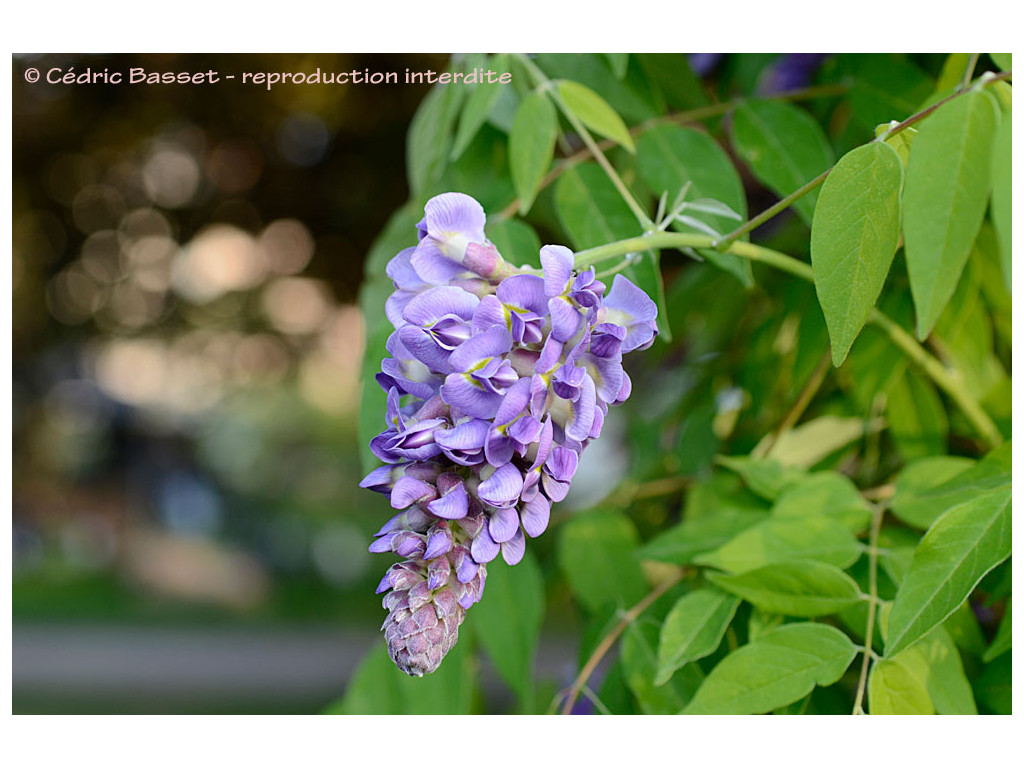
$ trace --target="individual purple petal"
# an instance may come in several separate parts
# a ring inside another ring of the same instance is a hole
[[[451,564],[447,557],[437,557],[429,561],[427,572],[427,587],[431,590],[437,589],[448,583],[451,572]]]
[[[436,489],[424,482],[404,475],[396,482],[390,498],[391,506],[395,509],[402,510],[419,501],[429,501],[437,497]]]
[[[394,537],[392,544],[394,551],[398,554],[403,557],[421,556],[425,550],[425,539],[422,535],[407,531],[399,531]]]
[[[546,375],[559,365],[564,347],[563,343],[554,338],[550,334],[536,363],[536,374]]]
[[[446,377],[445,382],[440,388],[441,395],[448,404],[469,416],[479,419],[491,419],[497,411],[502,399],[501,395],[487,390],[468,373],[451,373]]]
[[[581,356],[581,360],[595,385],[597,395],[604,403],[611,403],[615,401],[622,385],[623,371],[621,363],[617,356],[613,358],[603,358],[587,354]]]
[[[477,489],[477,494],[481,500],[495,507],[504,507],[513,505],[518,499],[523,486],[523,477],[519,470],[511,463],[507,463],[495,470],[491,477],[481,482]]]
[[[494,425],[500,426],[509,424],[525,411],[530,401],[531,379],[524,378],[517,381],[509,387],[494,418]]]
[[[359,486],[380,493],[389,493],[393,487],[395,482],[395,473],[403,468],[401,465],[386,465],[373,470],[369,473],[360,481]]]
[[[607,406],[604,402],[599,401],[597,409],[595,411],[593,423],[589,435],[590,439],[596,439],[600,437],[603,427]]]
[[[561,296],[557,296],[549,300],[548,307],[551,319],[551,334],[557,341],[566,342],[576,335],[583,320],[580,312],[570,300]]]
[[[491,429],[488,435],[485,447],[485,456],[488,463],[493,466],[501,466],[511,461],[516,448],[512,440],[508,435],[505,426],[498,426]]]
[[[508,327],[509,314],[499,299],[492,294],[481,299],[474,313],[471,326],[473,334],[479,334],[494,326]]]
[[[631,393],[631,380],[626,372],[623,370],[623,380],[616,398],[613,404],[619,404],[625,402],[629,397]]]
[[[432,288],[419,294],[406,305],[403,317],[407,322],[421,327],[430,325],[449,315],[453,315],[465,321],[470,321],[480,301],[477,297],[457,287],[441,286]]]
[[[424,240],[416,247],[411,260],[416,270],[428,283],[439,286],[445,285],[458,278],[471,275],[469,271],[459,263],[450,259],[434,240]],[[463,243],[463,247],[469,243]]]
[[[489,532],[487,527],[483,527],[473,541],[471,547],[472,559],[481,564],[489,562],[496,557],[500,549],[500,545],[494,541]]]
[[[550,502],[544,495],[538,494],[520,508],[520,518],[523,530],[531,537],[537,537],[545,531],[550,517]]]
[[[564,427],[566,436],[571,439],[581,441],[588,438],[592,425],[596,408],[596,392],[594,382],[589,376],[585,376],[580,387],[580,395],[577,401],[570,403],[570,416]]]
[[[430,287],[415,270],[411,261],[411,257],[416,247],[410,247],[401,251],[387,263],[385,270],[387,275],[399,290],[417,293]]]
[[[556,480],[546,473],[543,473],[541,485],[546,496],[553,502],[560,502],[564,500],[570,489],[570,483]]]
[[[509,540],[513,537],[519,526],[519,517],[514,508],[502,508],[493,513],[490,517],[488,528],[492,538],[499,543],[503,543]]]
[[[456,569],[456,575],[459,582],[464,584],[470,581],[477,575],[479,568],[478,563],[473,559],[469,550],[462,546],[452,549],[451,557]]]
[[[486,223],[486,215],[480,203],[471,196],[456,191],[438,195],[430,199],[424,207],[424,219],[417,225],[421,233],[440,241],[450,241],[456,234],[461,235],[471,242],[485,242],[484,228]]]
[[[497,299],[502,303],[512,308],[541,315],[546,314],[548,298],[545,292],[545,280],[538,276],[532,275],[513,275],[503,280],[498,286],[496,290]]]
[[[626,335],[626,329],[614,323],[601,323],[593,326],[588,352],[600,358],[611,359],[621,354],[622,341]]]
[[[386,573],[379,583],[375,590],[375,594],[380,594],[392,588],[391,582],[390,573]]]
[[[522,559],[525,553],[525,537],[521,529],[516,528],[515,535],[508,541],[501,544],[501,551],[504,559],[508,565],[513,566],[519,563]]]
[[[465,517],[468,511],[469,500],[464,484],[460,483],[439,498],[431,502],[427,506],[430,512],[439,517],[446,519],[459,519]]]
[[[405,522],[405,517],[404,513],[400,512],[388,520],[374,535],[379,537],[403,527]]]
[[[508,361],[502,358],[491,358],[481,367],[471,371],[471,376],[487,390],[496,393],[502,392],[519,380],[519,376]]]
[[[447,554],[451,549],[453,545],[453,540],[451,532],[447,525],[438,524],[432,528],[427,537],[426,548],[423,556],[424,560],[429,560]]]
[[[440,445],[445,455],[457,463],[466,466],[478,464],[484,461],[483,450],[490,425],[488,421],[476,418],[464,422],[451,429],[439,430],[435,433],[435,442]]]
[[[567,482],[571,480],[577,470],[579,458],[575,452],[562,446],[554,446],[545,464],[545,470],[554,479]]]
[[[513,422],[508,426],[507,433],[513,440],[521,446],[526,446],[536,441],[540,434],[542,427],[541,423],[531,415],[525,414]]]
[[[610,322],[624,327],[627,332],[620,351],[624,354],[636,349],[643,349],[649,347],[658,331],[656,323],[657,307],[653,300],[641,289],[621,275],[616,275],[611,289],[603,302],[603,322]]]
[[[548,383],[544,376],[536,373],[531,379],[530,412],[533,417],[539,420],[544,418],[548,408],[550,391],[549,392]]]
[[[369,548],[369,552],[374,553],[381,553],[393,551],[393,547],[392,547],[394,539],[397,535],[397,531],[380,537],[370,544]]]
[[[450,362],[454,371],[465,372],[476,366],[482,361],[503,355],[510,351],[512,344],[512,339],[508,329],[503,326],[493,326],[486,331],[471,338],[456,349],[451,355]]]
[[[549,297],[557,296],[565,292],[569,285],[572,274],[574,259],[572,251],[566,247],[558,245],[546,245],[540,249],[540,259],[543,269],[544,276],[545,294]]]

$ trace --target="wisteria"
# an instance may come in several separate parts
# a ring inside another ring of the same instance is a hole
[[[387,393],[386,429],[370,442],[372,453],[385,464],[363,479],[362,486],[388,495],[396,514],[378,531],[369,551],[395,553],[404,559],[390,567],[377,589],[388,612],[383,629],[392,660],[407,674],[419,676],[434,671],[455,642],[466,611],[483,596],[488,564],[500,554],[510,566],[522,560],[527,540],[547,529],[552,503],[564,500],[585,446],[600,435],[609,406],[625,401],[632,385],[622,366],[622,354],[651,346],[657,333],[656,306],[644,291],[618,273],[608,291],[592,267],[576,273],[571,249],[549,244],[540,249],[541,270],[512,267],[484,236],[485,214],[477,200],[460,193],[446,193],[429,200],[418,228],[418,244],[395,255],[386,271],[396,287],[385,308],[394,330],[377,380]]]

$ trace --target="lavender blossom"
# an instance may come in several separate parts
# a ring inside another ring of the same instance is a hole
[[[410,676],[433,672],[456,641],[465,612],[483,596],[487,564],[500,554],[512,566],[523,558],[527,539],[541,535],[548,525],[552,504],[564,500],[586,444],[599,436],[608,408],[627,399],[632,385],[622,366],[622,354],[649,346],[657,333],[655,303],[639,288],[618,274],[608,294],[592,268],[576,273],[570,249],[552,244],[541,248],[542,275],[512,268],[485,237],[483,208],[468,195],[448,193],[429,200],[418,228],[419,243],[397,254],[386,270],[396,286],[385,308],[394,328],[377,381],[388,393],[385,430],[370,442],[371,452],[386,465],[370,472],[360,485],[387,495],[396,513],[377,533],[369,551],[399,555],[377,588],[388,614],[382,627],[392,660]]]

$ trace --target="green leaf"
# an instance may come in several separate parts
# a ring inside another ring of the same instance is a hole
[[[861,600],[861,592],[856,582],[841,570],[828,564],[811,561],[794,561],[773,564],[735,575],[710,573],[707,578],[722,588],[750,602],[764,611],[792,616],[809,617],[831,614],[855,604]]]
[[[465,89],[446,85],[437,85],[427,94],[411,121],[406,141],[406,151],[409,185],[415,198],[425,197],[431,185],[441,177],[451,150],[452,142],[452,130]]]
[[[623,606],[631,606],[640,600],[649,590],[636,556],[638,537],[634,524],[623,513],[613,510],[594,510],[576,514],[563,525],[558,541],[558,561],[574,592],[582,604],[593,612],[606,603],[613,602]]]
[[[1003,654],[985,667],[982,673],[975,682],[975,689],[979,702],[989,711],[995,714],[1010,715],[1012,710],[1012,656],[1008,654]]]
[[[866,432],[877,431],[881,425],[880,421],[868,422],[860,418],[826,415],[804,423],[780,435],[773,444],[767,455],[787,467],[810,468],[833,453],[862,438]]]
[[[872,667],[868,683],[868,700],[869,712],[873,715],[931,715],[935,713],[934,707],[928,693],[926,678],[927,670],[923,668],[917,659],[898,658],[878,661]]]
[[[946,511],[926,533],[915,551],[910,567],[896,595],[891,613],[885,655],[889,657],[910,646],[954,612],[967,597],[985,574],[1008,557],[1011,550],[1011,489],[1007,486],[982,493]]]
[[[680,53],[633,53],[634,58],[639,61],[643,70],[654,85],[664,96],[667,107],[673,111],[682,111],[708,105],[709,98],[702,81],[695,75],[685,55]]]
[[[964,77],[971,55],[967,53],[950,53],[945,60],[935,86],[935,91],[939,93],[950,92],[960,84]]]
[[[946,103],[921,124],[908,165],[903,200],[903,219],[906,259],[917,316],[917,337],[922,340],[928,336],[953,293],[983,219],[991,187],[991,164],[992,144],[998,122],[998,110],[992,97],[986,92],[973,90]]]
[[[921,104],[934,90],[933,80],[914,64],[890,54],[849,54],[853,67],[854,81],[850,93],[850,101],[854,114],[865,127],[871,127],[883,122],[905,119],[918,110]]]
[[[907,461],[923,456],[941,454],[946,452],[949,426],[945,409],[933,385],[913,368],[908,368],[903,375],[888,392],[886,403],[886,412],[889,431],[895,441],[901,456]]]
[[[486,590],[488,600],[480,602],[468,616],[468,620],[473,622],[474,633],[502,678],[516,691],[522,702],[527,703],[532,698],[533,676],[533,663],[544,613],[544,595],[542,575],[534,557],[528,551],[522,561],[513,569],[498,558],[488,565]]]
[[[813,560],[844,568],[856,561],[861,553],[861,547],[851,533],[838,523],[822,518],[783,519],[772,518],[745,531],[717,550],[694,558],[695,563],[712,566],[733,573],[741,573],[775,563],[797,560]]]
[[[486,230],[487,237],[507,261],[517,266],[529,265],[540,269],[539,252],[541,245],[539,237],[533,227],[521,219],[512,218],[488,223]]]
[[[886,278],[899,241],[900,231],[900,195],[903,178],[903,167],[895,150],[883,142],[871,142],[844,155],[829,175],[821,189],[812,224],[810,246],[815,285],[831,339],[833,365],[838,367],[844,360],[877,300]]]
[[[687,200],[710,199],[722,202],[746,220],[747,214],[746,195],[740,178],[728,156],[715,140],[702,132],[674,125],[660,125],[646,131],[637,142],[637,166],[641,179],[656,195],[666,191],[670,203],[681,188],[689,184]],[[699,252],[716,266],[734,275],[747,287],[753,284],[750,262],[733,254],[719,253],[713,249],[704,249]],[[702,212],[687,212],[694,218],[705,223],[722,235],[737,227],[738,222],[728,217]],[[678,231],[701,231],[677,221],[672,227]]]
[[[857,649],[848,637],[836,628],[822,624],[799,623],[784,625],[765,633],[749,644],[731,653],[713,669],[683,714],[755,714],[767,712],[794,702],[811,692],[816,685],[827,686],[838,681],[855,657]]]
[[[637,698],[643,712],[647,714],[676,714],[689,702],[703,681],[703,674],[697,665],[691,665],[667,676],[662,680],[656,680],[659,626],[651,620],[642,618],[628,626],[623,636],[622,653],[623,668],[627,684]]]
[[[612,107],[598,94],[582,84],[568,80],[560,80],[557,85],[559,94],[566,106],[586,127],[607,138],[611,139],[632,153],[636,151],[633,140],[626,125]]]
[[[1012,137],[1012,120],[1009,114],[1005,114],[994,139],[992,157],[992,192],[990,209],[992,222],[996,230],[1000,246],[1001,264],[1006,290],[1011,291],[1012,207],[1011,203],[1012,167],[1011,147]]]
[[[893,510],[897,517],[920,528],[927,528],[943,513],[954,506],[970,500],[981,493],[999,489],[1009,489],[1011,480],[1011,445],[1007,443],[992,451],[979,462],[973,463],[959,459],[962,472],[951,476],[956,462],[938,463],[939,457],[935,459],[936,463],[924,464],[927,470],[915,468],[913,474],[897,486],[897,495],[893,500]],[[929,485],[923,473],[929,469],[934,472],[934,484]]]
[[[356,669],[341,700],[326,709],[324,714],[367,715],[396,714],[402,715],[423,714],[446,715],[470,714],[476,681],[476,665],[471,652],[472,645],[471,634],[466,631],[448,654],[436,672],[421,678],[414,678],[398,670],[389,657],[383,641],[377,642]]]
[[[716,462],[739,474],[751,491],[772,502],[787,488],[805,477],[805,472],[796,468],[783,466],[779,461],[772,459],[756,459],[745,456],[732,457],[718,456]]]
[[[990,57],[993,61],[1001,70],[1006,71],[1012,70],[1012,54],[1008,53],[989,53]]]
[[[649,540],[640,551],[640,556],[645,559],[682,565],[689,565],[696,556],[718,548],[743,531],[765,520],[768,512],[723,509],[712,515],[694,519],[688,519]]]
[[[558,123],[555,108],[542,90],[536,90],[520,102],[509,138],[509,161],[512,178],[520,204],[521,211],[525,214],[532,205],[542,180],[552,160],[558,129]]]
[[[983,655],[982,660],[987,664],[1012,648],[1011,604],[1011,600],[1007,600],[1005,613],[1001,622],[998,630],[991,644],[986,650]]]
[[[834,154],[822,128],[808,113],[793,105],[782,101],[753,100],[740,105],[733,114],[732,137],[735,150],[748,163],[756,177],[780,197],[785,197],[827,170],[834,162]],[[809,225],[813,217],[818,190],[814,190],[797,201],[793,206]]]
[[[928,493],[975,465],[975,461],[967,458],[943,455],[923,458],[911,462],[904,468],[895,481],[895,492],[890,504],[890,509],[897,518],[907,524],[923,530],[928,528],[945,509],[932,498],[928,498]]]
[[[457,160],[469,145],[487,119],[502,90],[510,87],[497,82],[483,82],[474,86],[466,101],[465,106],[462,108],[450,158],[452,162]],[[507,71],[507,54],[502,53],[496,55],[488,62],[487,67],[496,72]]]
[[[679,669],[692,662],[705,657],[717,650],[739,604],[739,600],[714,588],[702,588],[694,591],[680,598],[668,613],[662,626],[657,646],[657,673],[654,679],[655,685],[662,685]]]
[[[922,714],[959,715],[977,714],[973,693],[964,671],[959,652],[948,632],[942,627],[937,627],[918,643],[893,657],[876,663],[869,686],[869,703],[871,714]]]
[[[787,488],[782,492],[772,510],[772,516],[776,518],[793,518],[822,517],[836,521],[852,532],[864,531],[870,523],[871,510],[850,479],[835,472],[818,472],[810,475]]]
[[[620,80],[624,78],[628,69],[629,61],[629,53],[603,53],[610,66],[615,77]]]
[[[611,182],[595,162],[587,162],[568,169],[563,173],[556,184],[555,201],[559,220],[571,239],[576,251],[639,235],[639,227],[633,214]]]

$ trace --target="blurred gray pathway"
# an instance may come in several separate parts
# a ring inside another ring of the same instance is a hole
[[[83,625],[15,624],[12,632],[13,660],[12,683],[15,712],[265,712],[315,712],[339,696],[362,657],[378,639],[377,634],[329,627],[156,627]],[[538,653],[537,672],[540,677],[559,681],[574,673],[575,641],[545,639]],[[483,682],[487,701],[499,707],[511,699],[491,668],[483,665]]]

